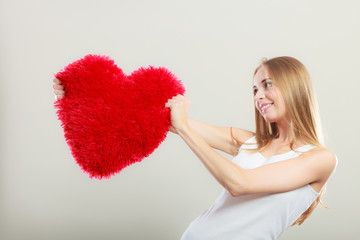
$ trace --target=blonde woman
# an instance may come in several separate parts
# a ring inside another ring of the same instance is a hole
[[[279,57],[268,60],[264,60],[254,73],[253,88],[255,109],[256,129],[255,133],[235,127],[217,127],[188,118],[188,110],[191,102],[183,96],[179,95],[169,100],[165,105],[171,109],[171,131],[179,135],[203,163],[218,182],[225,188],[212,206],[191,223],[183,235],[181,240],[208,240],[212,239],[225,240],[237,239],[246,240],[258,240],[277,239],[291,225],[300,224],[309,216],[320,201],[326,182],[336,167],[337,159],[334,153],[323,146],[316,100],[309,74],[302,63],[292,57]],[[54,85],[55,93],[59,99],[64,97],[64,90],[59,81],[54,78]],[[216,152],[214,148],[235,156],[231,161]]]
[[[337,164],[337,158],[333,152],[323,147],[316,100],[309,74],[302,63],[292,57],[279,57],[268,60],[264,60],[254,73],[253,84],[253,91],[256,116],[256,133],[242,129],[210,126],[187,117],[190,101],[181,95],[174,97],[165,105],[171,109],[172,130],[182,138],[220,184],[225,188],[212,207],[192,222],[183,235],[181,240],[208,240],[212,239],[227,240],[233,239],[250,240],[278,239],[283,232],[290,226],[294,224],[301,224],[311,213],[319,202],[326,183]],[[213,148],[221,150],[234,156],[232,162],[216,152]]]

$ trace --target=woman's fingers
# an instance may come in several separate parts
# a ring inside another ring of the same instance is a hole
[[[61,81],[59,79],[55,78],[53,80],[54,83],[53,86],[55,97],[56,100],[62,99],[64,96],[65,95],[64,86],[61,85]]]
[[[171,99],[169,99],[165,105],[165,107],[171,108],[172,104],[173,106],[174,101]]]
[[[54,90],[55,96],[56,96],[56,100],[62,99],[64,97],[65,93],[64,91],[60,90]]]
[[[180,103],[187,100],[183,95],[179,94],[175,96],[168,100],[166,104],[165,105],[166,107],[170,107],[174,105],[175,104]]]
[[[61,90],[54,90],[55,95],[60,95],[58,96],[62,95],[65,95],[65,91]]]
[[[54,84],[53,86],[54,90],[64,90],[64,87],[63,86],[58,84]]]
[[[55,78],[53,80],[54,83],[60,85],[61,83],[61,81],[59,79]]]
[[[55,95],[55,99],[58,100],[62,99],[64,96],[62,95]]]
[[[175,133],[177,133],[178,130],[183,128],[187,123],[187,114],[190,103],[190,100],[180,94],[179,95],[172,97],[174,98],[169,99],[165,105],[166,107],[170,108],[171,119],[171,123],[172,127],[169,130]]]

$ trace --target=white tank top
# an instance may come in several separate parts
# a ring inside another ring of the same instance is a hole
[[[282,233],[298,219],[302,213],[306,211],[311,204],[316,200],[319,194],[308,184],[297,189],[286,192],[271,194],[254,194],[244,195],[237,197],[232,197],[228,191],[224,189],[213,205],[201,215],[192,222],[182,236],[181,240],[259,240],[278,239]],[[249,153],[242,149],[254,149],[257,145],[249,145],[243,144],[237,156],[233,158],[233,162],[245,169],[252,169],[264,165],[297,157],[302,153],[311,149],[315,146],[309,145],[305,145],[293,151],[278,155],[273,156],[267,159],[263,157],[260,153]],[[255,137],[248,139],[245,143],[256,143]]]

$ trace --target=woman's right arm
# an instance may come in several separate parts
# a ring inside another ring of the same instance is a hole
[[[189,126],[203,138],[211,147],[227,153],[233,156],[237,155],[240,146],[248,139],[255,135],[254,133],[243,129],[232,127],[233,128],[227,127],[221,127],[215,126],[193,119],[189,118],[188,120]]]

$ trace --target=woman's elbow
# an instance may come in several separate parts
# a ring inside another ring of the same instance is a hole
[[[237,183],[239,184],[234,184],[230,187],[227,189],[231,196],[233,197],[237,197],[251,193],[250,192],[250,190],[247,184],[243,183]]]
[[[244,195],[241,191],[231,190],[229,190],[230,195],[233,197],[238,197],[242,195]]]
[[[235,197],[239,197],[239,196],[248,194],[251,192],[249,178],[245,169],[239,168],[237,168],[237,171],[233,172],[233,174],[232,175],[228,175],[228,180],[226,189],[227,189],[231,196]]]

